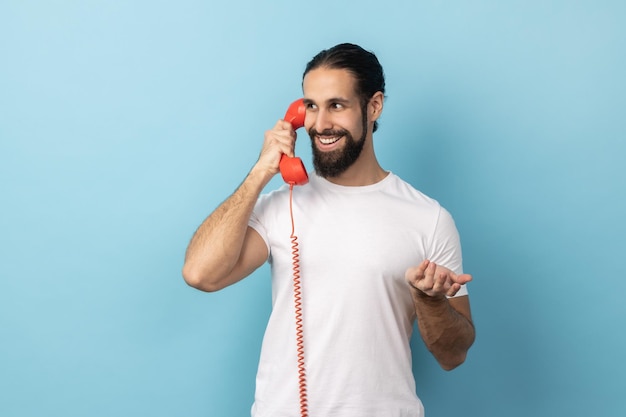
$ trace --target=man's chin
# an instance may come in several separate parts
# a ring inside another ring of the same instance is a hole
[[[313,165],[318,176],[326,178],[333,178],[338,176],[342,174],[348,167],[336,163],[336,161],[327,161],[329,160],[322,161],[318,159],[314,159]]]

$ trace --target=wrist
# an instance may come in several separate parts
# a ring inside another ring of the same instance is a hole
[[[246,178],[245,181],[256,187],[264,188],[267,185],[274,175],[274,173],[272,173],[257,164],[251,169]]]
[[[433,295],[427,293],[411,285],[411,292],[414,299],[416,301],[433,305],[441,304],[447,300],[446,296],[441,294]]]

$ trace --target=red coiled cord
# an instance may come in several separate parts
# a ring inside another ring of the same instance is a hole
[[[294,294],[296,334],[297,356],[299,380],[299,392],[301,417],[308,417],[307,391],[304,352],[304,344],[302,318],[301,288],[299,264],[299,253],[293,213],[293,184],[290,184],[290,198],[289,202],[292,229],[291,233],[292,251]]]

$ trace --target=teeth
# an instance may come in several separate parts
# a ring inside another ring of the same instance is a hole
[[[327,145],[334,143],[340,139],[340,137],[326,138],[324,138],[320,137],[319,139],[322,144]]]

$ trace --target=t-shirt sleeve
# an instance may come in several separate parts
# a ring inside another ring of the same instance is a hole
[[[462,253],[460,239],[456,226],[452,217],[448,211],[441,206],[431,242],[431,250],[429,255],[429,259],[437,264],[449,269],[458,274],[463,274],[462,257]],[[455,296],[461,296],[469,294],[464,284]]]
[[[269,240],[266,227],[265,228],[264,216],[265,210],[267,203],[267,199],[265,196],[261,196],[258,200],[248,222],[248,226],[254,229],[261,237],[264,241],[267,247],[268,255],[270,254],[270,249]]]

